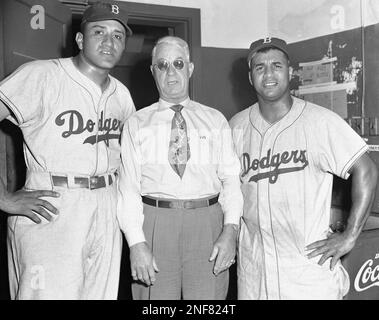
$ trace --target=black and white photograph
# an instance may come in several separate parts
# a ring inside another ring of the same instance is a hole
[[[373,0],[27,0],[0,0],[0,300],[117,301],[133,307],[135,318],[238,318],[260,300],[283,301],[379,300],[379,101],[379,0]]]

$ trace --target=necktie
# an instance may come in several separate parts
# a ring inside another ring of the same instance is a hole
[[[170,108],[175,112],[172,120],[171,131],[171,135],[169,144],[169,148],[168,159],[171,166],[176,173],[182,178],[187,163],[190,157],[190,149],[188,141],[186,123],[181,113],[183,106],[179,105],[175,105]]]

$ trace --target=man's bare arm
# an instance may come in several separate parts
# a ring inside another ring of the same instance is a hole
[[[59,193],[49,190],[28,191],[20,190],[13,193],[8,192],[5,184],[2,178],[0,176],[0,210],[9,214],[27,216],[36,223],[40,223],[41,221],[39,215],[50,221],[52,217],[50,213],[57,214],[58,210],[52,204],[45,200],[41,199],[41,197],[60,197]],[[0,122],[10,115],[11,113],[7,106],[0,100]]]
[[[319,262],[321,266],[328,258],[332,257],[330,268],[333,269],[339,259],[350,251],[354,246],[358,237],[362,230],[365,222],[370,214],[375,195],[378,173],[376,166],[367,154],[364,154],[354,165],[351,170],[352,178],[352,206],[345,230],[341,233],[332,233],[326,239],[314,242],[306,247],[307,250],[313,250],[307,255],[310,258],[321,255]]]

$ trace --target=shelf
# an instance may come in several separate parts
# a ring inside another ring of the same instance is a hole
[[[317,60],[318,61],[305,62],[299,63],[299,67],[310,66],[316,65],[318,64],[322,64],[331,63],[335,61],[337,61],[337,57],[332,57],[332,58]]]
[[[309,85],[304,88],[299,87],[299,94],[303,95],[306,94],[319,93],[326,92],[343,90],[354,89],[357,87],[356,82],[346,82],[348,83],[343,83],[327,85],[323,85],[317,84],[319,85],[311,86]]]

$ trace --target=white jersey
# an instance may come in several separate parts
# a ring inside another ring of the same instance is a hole
[[[65,173],[88,175],[95,175],[115,171],[120,165],[120,146],[119,141],[122,125],[135,108],[128,89],[116,79],[110,76],[110,82],[108,88],[102,93],[100,87],[84,75],[75,67],[71,58],[30,62],[22,66],[0,84],[0,97],[12,111],[16,119],[10,116],[8,119],[16,123],[22,130],[25,141],[24,149],[26,162],[29,171]]]
[[[293,105],[289,112],[280,120],[272,124],[265,121],[261,114],[257,103],[233,117],[230,122],[236,149],[242,165],[241,181],[244,198],[244,211],[239,242],[238,267],[238,299],[339,299],[348,292],[349,280],[346,271],[340,263],[331,272],[329,260],[321,266],[317,264],[320,256],[311,259],[307,258],[306,246],[318,240],[325,239],[329,230],[333,174],[345,179],[349,177],[349,170],[354,163],[368,148],[362,138],[352,130],[344,120],[330,110],[293,97]]]
[[[71,58],[31,62],[24,65],[0,83],[0,98],[14,113],[8,118],[20,127],[24,136],[24,151],[27,168],[27,176],[25,188],[31,190],[57,190],[61,196],[57,198],[45,198],[60,211],[50,222],[43,219],[40,225],[23,216],[11,216],[8,220],[8,259],[11,299],[117,299],[121,253],[121,235],[116,216],[117,193],[114,172],[118,169],[120,162],[120,135],[124,121],[136,110],[128,89],[112,76],[107,87],[103,93],[100,88],[75,67]],[[104,188],[95,189],[71,187],[77,177],[100,175],[108,176]],[[54,185],[52,176],[67,176],[67,187]]]

